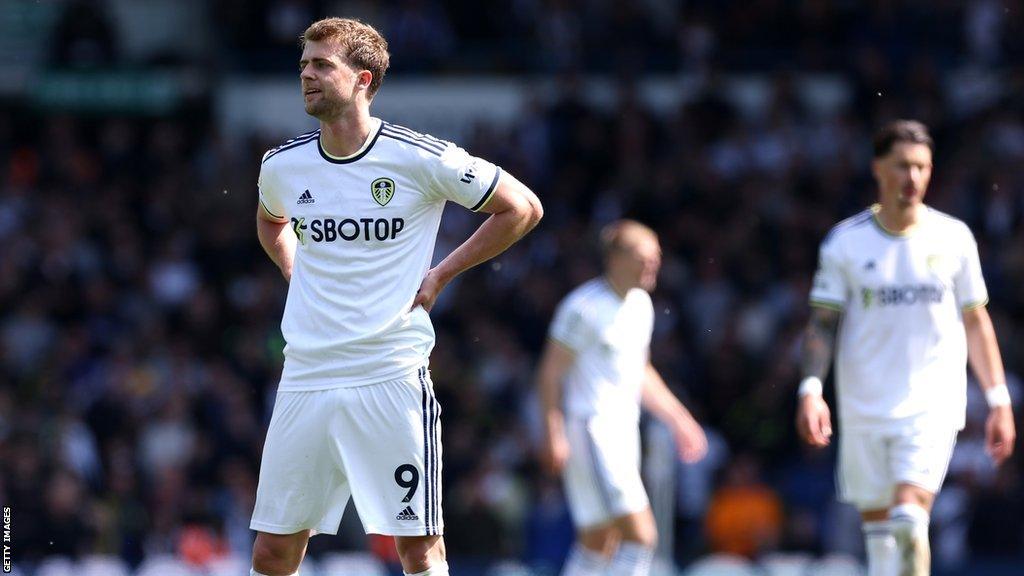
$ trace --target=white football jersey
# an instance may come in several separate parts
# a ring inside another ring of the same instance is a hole
[[[331,156],[321,147],[319,129],[291,140],[265,153],[259,179],[259,200],[270,215],[289,221],[299,240],[282,323],[286,345],[281,390],[311,390],[364,385],[393,379],[416,370],[428,358],[434,343],[434,332],[427,312],[421,307],[409,309],[429,265],[445,202],[449,199],[475,211],[484,205],[497,187],[501,169],[450,143],[374,118],[372,131],[359,151],[345,159]]]
[[[598,414],[619,414],[626,418],[638,418],[641,387],[649,359],[649,349],[654,321],[653,305],[648,292],[638,288],[631,289],[624,298],[620,298],[603,277],[585,283],[571,292],[559,305],[549,330],[549,337],[575,353],[575,361],[564,379],[564,405],[567,416],[586,417]]]
[[[840,419],[846,427],[896,427],[910,423],[931,423],[962,428],[965,419],[967,346],[961,311],[986,304],[987,294],[974,237],[965,223],[928,207],[917,227],[906,235],[895,235],[885,230],[877,219],[877,205],[836,225],[821,244],[819,266],[810,295],[811,304],[844,311],[836,351],[836,380]]]

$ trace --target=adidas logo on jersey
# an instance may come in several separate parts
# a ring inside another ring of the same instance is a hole
[[[297,204],[310,204],[315,203],[315,200],[310,193],[308,189],[306,189],[297,201]]]
[[[415,520],[419,520],[419,518],[412,509],[411,506],[407,506],[406,508],[399,513],[396,517],[397,520],[403,520],[408,521]]]

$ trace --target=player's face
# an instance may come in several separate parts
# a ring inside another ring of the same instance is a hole
[[[877,159],[873,162],[873,171],[879,186],[880,199],[883,204],[899,206],[905,208],[921,203],[926,193],[932,173],[932,153],[928,145],[908,142],[899,142],[894,144],[888,155]]]
[[[613,264],[621,269],[623,277],[627,278],[631,285],[639,287],[647,291],[652,291],[656,285],[661,263],[661,250],[658,241],[653,238],[642,238],[630,245],[625,246],[620,252],[619,256]]]
[[[300,78],[306,113],[323,121],[338,117],[353,101],[357,92],[357,87],[365,87],[368,82],[369,72],[355,70],[342,59],[333,43],[325,42],[307,41],[300,62]]]

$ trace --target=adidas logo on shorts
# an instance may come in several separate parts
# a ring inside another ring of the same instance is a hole
[[[419,518],[412,509],[411,506],[407,506],[406,508],[399,513],[396,517],[397,520],[419,520]]]

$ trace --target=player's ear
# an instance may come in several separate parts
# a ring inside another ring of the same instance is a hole
[[[876,181],[880,181],[884,161],[884,157],[877,157],[872,160],[871,165],[871,170],[874,177]]]
[[[363,70],[358,73],[357,78],[357,88],[361,89],[366,90],[368,89],[373,79],[372,73],[367,70]]]

